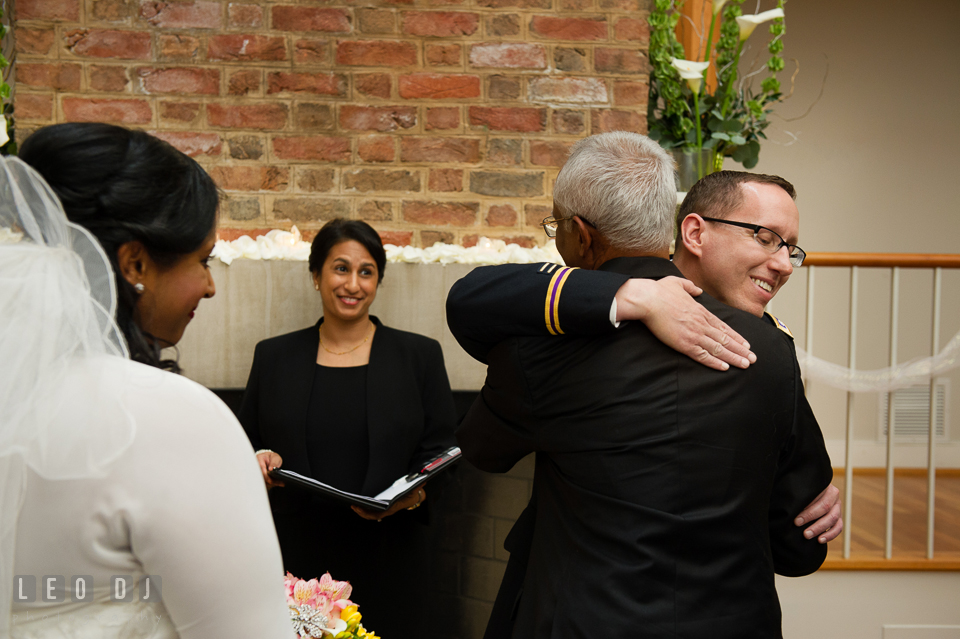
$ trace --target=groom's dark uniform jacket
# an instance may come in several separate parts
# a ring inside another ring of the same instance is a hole
[[[484,470],[504,473],[526,454],[537,452],[533,497],[538,506],[524,514],[532,541],[521,594],[512,609],[512,637],[780,637],[780,611],[773,574],[800,575],[815,571],[825,558],[826,547],[806,538],[791,520],[829,484],[832,474],[822,435],[805,399],[791,338],[755,317],[702,295],[698,300],[749,341],[759,360],[747,370],[712,371],[663,345],[639,322],[595,337],[525,337],[508,339],[485,354],[489,364],[485,387],[457,433],[465,457]],[[547,294],[538,296],[510,294],[499,277],[496,287],[487,286],[481,273],[452,289],[447,308],[451,330],[471,353],[479,356],[475,312],[486,294],[514,299],[516,316],[542,311],[547,332],[563,334],[563,287],[577,285],[561,267],[543,267]],[[671,263],[657,258],[617,258],[600,269],[622,275],[606,283],[614,292],[627,277],[657,278],[681,274]],[[487,334],[516,328],[494,311]]]

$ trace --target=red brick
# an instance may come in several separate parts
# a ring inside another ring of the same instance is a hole
[[[272,94],[284,92],[338,96],[342,97],[346,95],[347,83],[346,77],[342,75],[319,73],[296,73],[272,72],[267,75],[268,88],[267,93]]]
[[[263,130],[274,129],[281,129],[286,125],[288,112],[287,106],[279,104],[237,105],[219,104],[208,104],[206,107],[207,121],[209,125],[214,127],[259,129]]]
[[[360,219],[367,221],[393,221],[393,204],[388,201],[368,200],[359,204],[357,208],[357,213]]]
[[[552,216],[552,207],[548,205],[527,204],[524,208],[524,222],[526,226],[538,227],[542,220],[548,217]]]
[[[129,81],[126,67],[118,66],[92,65],[89,68],[89,80],[90,88],[95,91],[116,92],[122,92],[126,90]]]
[[[607,39],[607,24],[605,20],[599,19],[577,18],[567,18],[541,15],[531,18],[530,28],[531,32],[542,37],[550,39],[573,41],[594,41]]]
[[[529,96],[531,101],[537,101],[555,103],[606,103],[608,99],[606,84],[602,79],[586,77],[538,77],[530,79],[529,86]]]
[[[546,49],[541,45],[524,43],[508,43],[484,43],[471,46],[469,61],[471,66],[480,67],[509,68],[528,68],[543,69],[547,67]]]
[[[229,3],[227,8],[228,28],[256,28],[262,26],[263,22],[263,8],[259,5],[253,4]]]
[[[19,62],[16,66],[16,81],[18,85],[52,89],[59,91],[75,91],[80,89],[80,72],[81,68],[79,64],[38,64]]]
[[[597,47],[594,53],[594,64],[597,72],[606,73],[629,74],[641,74],[649,73],[650,67],[646,56],[634,49],[620,49]]]
[[[412,231],[377,231],[384,245],[391,244],[400,247],[412,245],[412,239],[413,235]]]
[[[260,88],[260,72],[255,70],[236,71],[229,76],[228,85],[228,93],[231,95],[244,95],[258,92]]]
[[[144,0],[141,3],[141,16],[147,20],[152,25],[163,28],[218,29],[221,25],[220,13],[221,9],[221,3],[217,2],[198,0],[194,2],[168,2]]]
[[[159,39],[160,59],[179,60],[191,60],[197,58],[200,50],[200,40],[194,37],[182,35],[160,35]]]
[[[460,45],[427,45],[425,48],[425,58],[428,65],[433,66],[459,66],[461,57],[461,49]]]
[[[477,6],[488,8],[504,8],[551,9],[551,0],[477,0]]]
[[[135,7],[129,0],[93,0],[91,9],[93,18],[97,21],[112,22],[127,22],[129,18],[133,17],[139,13],[139,6]]]
[[[70,31],[64,35],[68,50],[77,55],[89,57],[129,59],[151,59],[151,34],[144,32],[88,29]]]
[[[337,33],[345,33],[351,30],[349,14],[345,9],[281,5],[272,7],[272,26],[274,30],[303,32],[310,31]]]
[[[14,38],[17,52],[27,54],[46,55],[53,46],[56,36],[54,29],[40,29],[16,28]]]
[[[542,141],[530,140],[530,161],[532,165],[539,166],[548,166],[561,167],[565,164],[568,157],[570,149],[574,143],[570,142],[548,141]]]
[[[358,155],[363,161],[370,162],[392,162],[395,158],[395,153],[394,138],[390,136],[370,136],[358,139]]]
[[[339,122],[342,129],[361,131],[371,130],[383,132],[393,131],[399,128],[407,129],[416,125],[417,119],[417,109],[413,107],[396,106],[376,107],[371,107],[355,105],[341,105]]]
[[[288,168],[260,166],[221,166],[212,167],[210,174],[219,187],[225,190],[236,191],[283,191],[287,189],[290,177]]]
[[[17,120],[51,120],[53,112],[53,97],[49,95],[32,94],[20,91],[15,94],[14,105]]]
[[[270,37],[255,35],[217,35],[210,38],[208,46],[208,59],[213,60],[236,61],[281,61],[287,59],[285,39],[281,37]]]
[[[527,132],[544,131],[546,115],[545,109],[531,108],[522,108],[488,107],[470,106],[469,111],[469,118],[471,126],[483,126],[490,130]]]
[[[150,134],[167,142],[185,154],[191,157],[196,157],[201,155],[214,156],[220,155],[222,148],[222,142],[218,134],[210,133],[178,132],[155,131]]]
[[[301,39],[294,42],[294,61],[298,64],[317,64],[326,61],[328,57],[327,50],[328,40],[308,39]]]
[[[403,201],[402,206],[402,214],[404,222],[434,226],[471,226],[476,224],[479,203],[473,202],[448,202],[426,201]]]
[[[71,122],[105,122],[117,124],[146,124],[152,120],[152,112],[148,102],[144,100],[92,99],[65,97],[62,102],[62,107],[65,120]]]
[[[368,96],[389,99],[391,96],[392,83],[390,74],[355,74],[354,79],[356,90],[360,93]]]
[[[273,138],[273,153],[278,159],[338,162],[348,162],[351,158],[350,138],[341,137],[303,136]]]
[[[359,31],[366,34],[376,34],[380,35],[396,33],[396,19],[394,11],[381,9],[369,8],[356,9],[356,15]]]
[[[574,135],[583,133],[586,129],[585,122],[585,117],[583,111],[565,110],[557,110],[552,115],[552,121],[554,133]]]
[[[647,130],[646,115],[633,111],[605,110],[594,110],[591,114],[591,125],[593,134],[619,130],[636,132],[645,134]]]
[[[406,99],[442,99],[475,98],[480,96],[480,76],[457,74],[441,74],[417,73],[408,75],[402,75],[399,79],[399,96]]]
[[[631,18],[621,18],[616,22],[614,30],[615,34],[615,39],[619,40],[639,42],[649,42],[649,25],[646,20]]]
[[[515,36],[520,34],[520,18],[519,14],[512,14],[496,13],[486,18],[486,33],[488,37],[493,36]]]
[[[402,32],[407,35],[437,37],[455,37],[474,34],[477,30],[479,23],[479,17],[477,13],[455,12],[435,12],[409,11],[402,14]]]
[[[560,8],[563,12],[586,11],[593,8],[593,0],[561,0],[560,4]]]
[[[77,21],[79,18],[80,0],[18,0],[15,6],[17,20],[40,20],[63,21]]]
[[[429,174],[429,180],[428,187],[430,191],[441,192],[458,192],[463,191],[463,171],[459,169],[432,169]]]
[[[489,77],[488,92],[488,97],[492,100],[515,100],[519,98],[522,89],[520,77],[516,76],[493,75]]]
[[[382,66],[397,67],[415,65],[417,61],[417,50],[414,44],[409,42],[379,41],[342,41],[337,44],[336,60],[337,64],[351,66]]]
[[[294,129],[301,132],[312,131],[331,131],[335,129],[336,122],[332,105],[309,102],[300,102],[295,105],[294,120]]]
[[[488,211],[485,222],[489,226],[506,226],[508,227],[517,225],[518,216],[517,211],[510,205],[493,205]]]
[[[457,107],[436,107],[436,108],[426,108],[426,130],[442,130],[455,129],[460,126],[460,109]]]
[[[536,172],[518,173],[499,171],[472,171],[469,178],[470,191],[478,194],[499,197],[537,197],[543,195],[544,172]]]
[[[479,139],[443,137],[402,137],[401,142],[401,162],[461,163],[475,163],[480,161],[480,143]]]
[[[335,174],[333,169],[329,168],[318,169],[300,168],[297,173],[298,176],[297,185],[300,190],[310,192],[328,192],[332,190],[335,184],[334,180]]]
[[[242,237],[247,236],[253,239],[265,235],[275,229],[267,228],[245,229],[217,227],[217,239],[227,241],[234,241]]]
[[[373,193],[381,193],[386,191],[415,192],[420,191],[421,185],[419,172],[407,170],[399,170],[360,168],[343,170],[342,181],[342,190],[348,192]]]
[[[598,0],[599,9],[603,11],[612,10],[616,10],[634,12],[638,12],[648,8],[646,0],[642,0],[644,6],[640,6],[640,0]]]
[[[451,232],[447,232],[420,230],[421,247],[430,247],[438,242],[446,244],[454,244],[454,234]]]
[[[195,121],[199,115],[201,104],[198,102],[174,102],[164,101],[159,103],[161,120],[165,120],[174,121],[180,123],[191,123]]]
[[[648,84],[644,82],[620,81],[614,82],[614,103],[619,106],[643,106],[648,104]]]
[[[488,140],[486,159],[487,164],[507,165],[518,166],[522,164],[523,160],[523,141],[519,139],[492,138]]]
[[[216,69],[208,69],[195,67],[185,68],[155,68],[144,67],[137,69],[142,89],[148,94],[159,93],[218,95],[220,83],[220,71]]]

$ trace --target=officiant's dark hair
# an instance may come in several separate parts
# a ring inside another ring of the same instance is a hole
[[[331,249],[336,245],[342,242],[352,240],[359,242],[372,256],[378,268],[378,285],[382,282],[386,264],[386,254],[379,234],[368,224],[362,221],[337,218],[330,221],[323,226],[312,242],[308,265],[311,273],[319,273]]]
[[[162,140],[144,132],[101,123],[64,123],[38,129],[21,145],[19,157],[39,172],[59,198],[69,219],[90,231],[102,245],[115,271],[118,295],[117,322],[126,338],[132,359],[179,373],[176,360],[160,360],[161,342],[141,330],[133,319],[138,295],[133,287],[120,273],[117,255],[119,247],[129,241],[140,241],[153,260],[167,267],[200,247],[216,226],[219,192],[214,182],[198,163]]]

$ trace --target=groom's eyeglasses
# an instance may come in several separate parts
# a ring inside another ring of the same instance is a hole
[[[755,241],[762,247],[771,253],[775,253],[783,247],[787,247],[789,259],[790,263],[795,267],[801,267],[807,254],[800,247],[788,243],[776,232],[768,228],[759,225],[708,217],[702,217],[703,220],[749,229],[753,231]]]

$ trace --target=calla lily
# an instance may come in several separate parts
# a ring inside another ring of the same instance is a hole
[[[8,143],[10,139],[7,130],[7,123],[6,119],[4,115],[0,114],[0,146],[4,146]]]
[[[783,18],[785,15],[783,8],[777,8],[753,15],[741,16],[735,17],[740,30],[739,37],[741,42],[747,40],[758,25],[777,18]]]
[[[713,8],[712,6],[713,14],[715,15],[719,14],[723,7],[729,0],[713,0]]]
[[[691,90],[696,94],[699,90],[705,70],[709,67],[710,62],[698,62],[673,58],[671,61],[672,66],[677,69],[682,79],[686,80]]]

